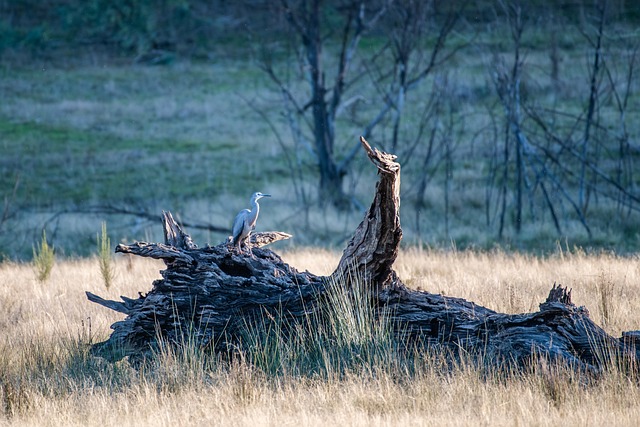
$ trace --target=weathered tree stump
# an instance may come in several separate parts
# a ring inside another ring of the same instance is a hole
[[[154,281],[150,292],[135,299],[121,297],[123,301],[109,301],[87,292],[89,300],[127,315],[125,319],[112,325],[113,332],[108,340],[94,345],[91,352],[114,362],[127,356],[135,363],[150,355],[160,339],[179,345],[186,333],[199,344],[217,352],[227,352],[241,346],[242,332],[257,319],[278,316],[292,322],[302,321],[317,310],[330,279],[338,280],[349,290],[356,279],[366,284],[374,307],[387,316],[399,340],[407,344],[407,348],[444,349],[453,354],[472,354],[492,363],[522,366],[541,356],[566,363],[574,369],[597,372],[609,362],[603,354],[638,358],[640,332],[625,332],[621,338],[613,338],[592,321],[587,310],[572,303],[570,290],[554,284],[546,301],[540,304],[538,312],[513,315],[499,313],[465,300],[406,288],[393,269],[402,236],[399,217],[400,166],[394,156],[372,148],[361,138],[366,153],[380,172],[373,203],[348,244],[334,273],[329,278],[298,271],[284,262],[276,253],[259,247],[289,237],[286,233],[258,233],[251,236],[253,255],[239,254],[227,243],[198,249],[169,213],[163,213],[165,243],[137,243],[117,246],[115,251],[164,260],[167,268],[161,272],[162,279]]]

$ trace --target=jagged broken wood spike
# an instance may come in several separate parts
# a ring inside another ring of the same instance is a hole
[[[339,279],[355,272],[361,279],[378,287],[384,287],[390,285],[396,277],[393,273],[392,267],[397,257],[402,236],[402,230],[400,224],[400,164],[395,162],[396,156],[382,152],[371,147],[365,139],[361,136],[360,141],[369,158],[378,167],[380,178],[376,185],[376,192],[371,206],[346,247],[337,267],[332,276]]]
[[[125,319],[112,325],[113,331],[108,340],[93,346],[93,353],[115,361],[127,356],[135,364],[153,353],[158,336],[177,346],[184,340],[179,331],[192,331],[198,344],[220,353],[242,348],[242,337],[246,330],[261,319],[283,317],[285,322],[307,322],[312,313],[317,313],[326,292],[326,283],[339,281],[349,292],[355,280],[366,281],[373,308],[389,317],[398,341],[411,349],[440,349],[452,354],[472,355],[500,366],[504,364],[523,366],[543,356],[566,363],[572,369],[593,372],[603,369],[608,361],[603,355],[612,354],[637,359],[640,354],[640,331],[625,332],[619,339],[610,336],[590,319],[587,309],[572,304],[571,292],[564,287],[554,285],[536,313],[502,314],[465,300],[406,288],[393,268],[402,235],[399,216],[400,165],[394,156],[374,149],[362,138],[363,149],[379,171],[374,200],[346,248],[335,272],[329,277],[320,277],[308,272],[299,272],[270,250],[256,247],[251,255],[238,253],[226,242],[216,246],[197,248],[168,212],[164,214],[165,243],[135,243],[131,245],[118,245],[116,251],[165,260],[167,268],[161,272],[162,279],[154,281],[152,290],[136,299],[122,297],[122,301],[109,301],[87,292],[89,300],[127,315]],[[255,233],[254,247],[277,237],[288,238],[286,233],[273,232],[271,238]]]
[[[164,234],[165,244],[173,247],[184,249],[193,249],[197,248],[189,235],[183,232],[182,228],[177,223],[170,212],[162,211],[163,218]]]
[[[545,303],[558,302],[568,305],[572,305],[571,293],[571,289],[567,289],[567,287],[563,287],[554,283],[552,288],[550,291]]]
[[[86,295],[89,301],[93,302],[113,310],[119,312],[126,314],[129,314],[130,310],[125,303],[111,300],[106,300],[90,292],[86,291]]]

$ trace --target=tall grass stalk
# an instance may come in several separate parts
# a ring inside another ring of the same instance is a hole
[[[54,247],[48,244],[46,236],[46,230],[43,230],[42,235],[41,242],[33,247],[33,261],[37,280],[42,283],[49,279],[55,260]]]
[[[96,235],[98,256],[101,275],[106,288],[109,289],[113,283],[115,275],[115,270],[113,264],[111,253],[111,242],[107,232],[107,225],[103,220],[101,228],[101,234]]]
[[[599,304],[601,312],[601,320],[603,327],[609,326],[612,318],[612,313],[615,309],[615,305],[613,303],[614,290],[615,286],[614,282],[602,272],[598,277],[596,283],[596,289],[599,296]]]

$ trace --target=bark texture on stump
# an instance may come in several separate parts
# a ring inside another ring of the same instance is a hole
[[[470,354],[494,364],[524,365],[541,356],[566,362],[573,369],[596,372],[609,362],[608,355],[636,358],[640,355],[640,331],[625,332],[620,338],[613,338],[592,321],[587,310],[572,303],[570,290],[554,284],[547,299],[540,304],[538,312],[514,315],[499,313],[465,300],[406,288],[393,269],[402,236],[399,213],[400,166],[394,156],[372,148],[362,137],[362,146],[380,174],[372,204],[347,246],[335,271],[330,277],[320,277],[308,272],[300,272],[288,265],[274,252],[260,247],[291,236],[283,232],[257,233],[252,235],[253,255],[239,254],[228,243],[198,248],[168,212],[163,214],[165,243],[137,243],[117,246],[115,251],[164,260],[167,268],[161,272],[162,279],[154,281],[150,292],[135,299],[122,297],[122,301],[110,301],[88,292],[89,300],[125,314],[127,318],[112,325],[113,332],[107,341],[93,345],[92,352],[113,362],[127,356],[135,363],[150,355],[160,339],[179,346],[186,333],[200,345],[217,352],[228,352],[241,346],[241,338],[246,329],[264,316],[281,318],[285,322],[302,322],[316,311],[326,292],[326,284],[333,280],[350,289],[356,279],[366,285],[374,307],[388,316],[398,340],[409,348],[444,349],[453,354]]]

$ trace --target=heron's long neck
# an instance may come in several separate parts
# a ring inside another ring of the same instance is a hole
[[[258,200],[252,200],[252,204],[251,219],[250,223],[254,225],[256,221],[259,213],[259,205],[257,201]]]

